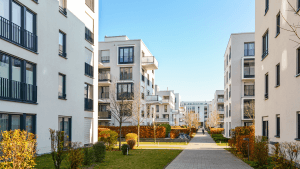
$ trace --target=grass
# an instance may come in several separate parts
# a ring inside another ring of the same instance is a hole
[[[131,150],[130,149],[128,157],[127,155],[122,155],[122,151],[108,151],[107,150],[105,159],[103,163],[94,163],[91,167],[96,169],[115,168],[129,169],[134,168],[152,169],[153,168],[158,169],[162,169],[168,164],[176,157],[180,154],[182,150],[157,150],[153,149],[155,150]],[[37,163],[36,168],[41,169],[39,168],[43,169],[54,168],[52,158],[50,154],[46,154],[48,155],[44,155],[37,157],[36,162]],[[61,169],[66,168],[67,168],[68,165],[65,159],[62,163]],[[90,166],[84,166],[81,168],[86,168]]]
[[[140,145],[188,145],[188,141],[187,143],[185,142],[155,142],[157,143],[151,142],[139,142]],[[128,144],[125,142],[121,142],[121,144]]]
[[[228,143],[215,143],[219,146],[228,146]]]

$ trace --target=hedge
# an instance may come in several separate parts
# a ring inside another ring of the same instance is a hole
[[[154,138],[154,128],[151,126],[140,126],[140,138]],[[121,137],[125,137],[128,133],[134,133],[138,134],[138,127],[136,126],[123,126],[122,129],[121,133]],[[166,129],[167,128],[158,126],[157,128],[156,126],[156,138],[165,138],[166,134]],[[118,133],[119,136],[119,127],[117,126],[99,126],[98,130],[103,130],[101,129],[105,128],[109,129]]]
[[[224,128],[210,128],[210,133],[213,134],[221,134],[224,130]]]
[[[170,139],[171,137],[173,139],[178,137],[180,133],[189,134],[190,131],[190,129],[188,128],[183,128],[179,129],[171,129],[170,135]],[[192,129],[192,133],[191,131],[190,135],[192,135],[193,131]]]

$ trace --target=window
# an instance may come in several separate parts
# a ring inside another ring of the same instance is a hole
[[[66,99],[66,76],[62,74],[59,74],[58,79],[58,83],[59,81],[58,86],[58,98],[61,99]]]
[[[268,139],[268,121],[263,121],[263,128],[262,126],[263,130],[263,136],[267,137]]]
[[[128,68],[120,68],[120,80],[132,80],[132,68],[130,67]]]
[[[231,98],[231,85],[229,85],[229,98]]]
[[[64,32],[59,31],[59,56],[65,57],[65,59],[67,55],[66,52],[66,34],[62,33]]]
[[[280,86],[280,63],[276,65],[276,86]]]
[[[145,79],[144,72],[145,72],[143,68],[142,71],[142,80],[144,83]]]
[[[150,85],[149,74],[147,74],[147,85],[149,86]]]
[[[231,60],[231,48],[230,46],[229,53],[229,60]]]
[[[123,64],[134,63],[134,56],[133,51],[134,53],[134,48],[132,47],[120,47],[119,50],[119,64]]]
[[[71,117],[60,117],[58,118],[59,124],[58,122],[58,127],[60,131],[64,131],[64,132],[66,136],[64,139],[65,142],[73,140],[72,139],[72,121]]]
[[[298,0],[297,2],[298,12],[300,9],[300,0]]]
[[[231,117],[231,103],[229,103],[229,117]]]
[[[300,75],[300,48],[298,48],[297,51],[297,75]]]
[[[227,59],[226,60],[227,64],[226,64],[228,67],[229,56],[227,54]]]
[[[300,139],[300,112],[297,113],[297,119],[298,117],[297,121],[298,119],[298,137],[296,138]]]
[[[85,30],[85,38],[89,43],[94,44],[94,33],[93,35],[94,29],[94,19],[88,15],[86,12],[85,19],[85,27],[86,25]]]
[[[268,74],[265,74],[265,99],[268,99],[268,87],[269,83]]]
[[[164,105],[164,112],[167,112],[167,105]]]
[[[227,104],[225,108],[226,110],[226,117],[228,117],[228,106]]]
[[[276,136],[279,137],[280,137],[280,115],[277,115],[276,118]]]
[[[154,90],[154,78],[152,78],[152,87]]]
[[[141,111],[141,116],[144,117],[144,110]]]
[[[276,17],[276,36],[280,34],[280,11]]]
[[[84,101],[85,105],[84,110],[89,111],[93,111],[93,85],[87,84],[85,82],[84,87]]]
[[[0,131],[5,131],[18,129],[25,130],[28,132],[35,134],[36,134],[36,115],[28,114],[14,114],[0,113]],[[1,135],[0,137],[1,139]]]
[[[159,119],[159,114],[156,114],[156,118]]]
[[[265,0],[265,14],[268,12],[269,8],[269,0]]]
[[[85,49],[85,54],[86,58],[85,65],[85,75],[86,75],[92,78],[93,76],[93,59],[94,61],[93,56],[93,52],[86,48]]]
[[[255,63],[254,59],[245,59],[244,62],[244,78],[255,78]]]
[[[156,112],[159,112],[159,105],[156,105]]]
[[[254,96],[255,94],[255,85],[249,85],[245,84],[244,87],[244,96]]]
[[[231,79],[231,65],[229,68],[229,79]]]
[[[36,103],[37,101],[37,97],[36,76],[36,65],[28,62],[25,60],[21,60],[9,55],[0,52],[0,99],[2,100],[21,101],[19,102]]]
[[[111,69],[99,69],[99,72],[98,77],[99,81],[111,81],[110,70]]]
[[[133,98],[133,83],[118,83],[117,86],[118,87],[117,92],[117,99],[120,100],[132,100]]]
[[[154,70],[152,70],[152,74],[154,74]]]
[[[255,100],[253,99],[248,99],[246,100],[245,98],[244,103],[244,119],[253,119],[253,117],[255,110]]]
[[[94,12],[94,0],[85,0],[85,4]]]
[[[268,30],[264,35],[262,40],[263,42],[262,41],[263,47],[263,52],[262,50],[263,55],[262,53],[262,59],[264,59],[268,54]]]
[[[25,6],[21,5],[15,1],[1,0],[0,1],[0,38],[1,38],[8,41],[23,47],[31,51],[36,52],[37,52],[37,46],[36,25],[36,15],[27,8]],[[11,1],[11,6],[10,4]]]
[[[164,117],[162,118],[169,119],[169,115],[168,114],[164,114],[163,116]]]
[[[109,86],[106,86],[102,87],[99,89],[100,95],[99,97],[101,97],[101,99],[105,99],[109,98]]]
[[[59,0],[59,13],[60,11],[63,15],[67,15],[66,4],[67,4],[66,1],[68,0]]]
[[[255,47],[254,43],[245,43],[244,46],[244,56],[254,56],[255,54]]]

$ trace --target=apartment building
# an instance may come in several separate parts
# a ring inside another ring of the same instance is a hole
[[[208,101],[183,101],[179,104],[183,107],[184,105],[186,108],[186,113],[193,112],[195,112],[197,115],[199,123],[199,126],[202,127],[204,126],[205,118],[207,115],[209,111],[209,104],[212,102]]]
[[[95,81],[93,72],[98,69],[94,65],[98,58],[93,59],[93,55],[98,55],[98,47],[93,44],[98,41],[98,0],[79,0],[75,1],[69,0],[0,0],[0,131],[19,129],[37,134],[38,152],[40,154],[49,152],[51,147],[49,128],[64,131],[68,136],[69,141],[81,142],[87,144],[97,141],[97,110],[93,109],[97,90],[94,87]]]
[[[224,126],[224,90],[216,90],[214,94],[214,98],[211,103],[212,105],[212,113],[215,112],[217,112],[219,115],[219,119],[220,119],[219,123],[220,123],[218,127],[223,128]]]
[[[252,116],[248,116],[251,108],[255,103],[255,98],[254,94],[255,88],[255,62],[254,33],[240,33],[236,34],[231,34],[224,56],[224,94],[225,98],[224,102],[225,118],[224,122],[225,126],[225,136],[230,138],[230,130],[238,126],[245,126],[252,125]]]
[[[256,135],[268,136],[271,142],[296,141],[300,141],[300,106],[299,102],[300,98],[300,92],[299,88],[300,84],[300,40],[296,37],[294,33],[286,30],[291,30],[289,24],[294,25],[292,24],[298,25],[300,17],[298,16],[300,7],[300,2],[297,0],[289,0],[290,5],[285,1],[264,1],[256,0],[255,13],[255,42],[256,40],[255,49],[256,47],[255,55],[256,86],[259,86],[255,92],[256,97],[255,114],[255,128]]]
[[[141,116],[145,118],[142,125],[150,125],[153,121],[153,117],[156,106],[154,105],[160,102],[161,98],[155,93],[155,72],[158,68],[158,63],[156,59],[141,39],[131,40],[126,36],[105,36],[104,41],[99,43],[98,80],[98,124],[108,126],[108,125],[117,126],[119,125],[118,120],[111,115],[110,106],[112,100],[110,92],[114,92],[117,96],[118,101],[123,100],[118,96],[126,96],[128,101],[132,102],[134,98],[134,94],[135,90],[140,88],[142,104]],[[135,121],[131,118],[127,118],[122,125],[125,126],[134,125]],[[130,113],[125,116],[130,116],[133,114]],[[165,98],[163,99],[167,100],[169,99]]]
[[[180,106],[179,109],[179,126],[181,126],[186,125],[185,121],[186,111],[186,106]]]

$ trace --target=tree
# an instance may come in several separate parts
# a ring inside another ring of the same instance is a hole
[[[185,116],[185,121],[186,125],[190,128],[190,132],[191,134],[191,129],[193,126],[197,128],[198,126],[198,118],[196,113],[194,112],[196,111],[189,111],[191,112],[187,112]]]
[[[211,127],[216,127],[220,125],[220,118],[219,114],[215,109],[210,115],[210,116],[207,121],[210,128]]]
[[[248,119],[252,119],[251,120],[254,126],[255,124],[255,100],[252,100],[252,101],[244,103],[244,114]]]
[[[134,93],[132,90],[133,87],[131,86],[124,86],[120,87],[119,94],[117,91],[117,85],[116,80],[113,80],[112,85],[110,86],[108,102],[110,103],[109,110],[111,111],[111,115],[119,122],[119,150],[121,150],[121,139],[122,123],[131,118],[132,114],[132,101],[134,97]],[[126,91],[122,88],[126,88]]]

